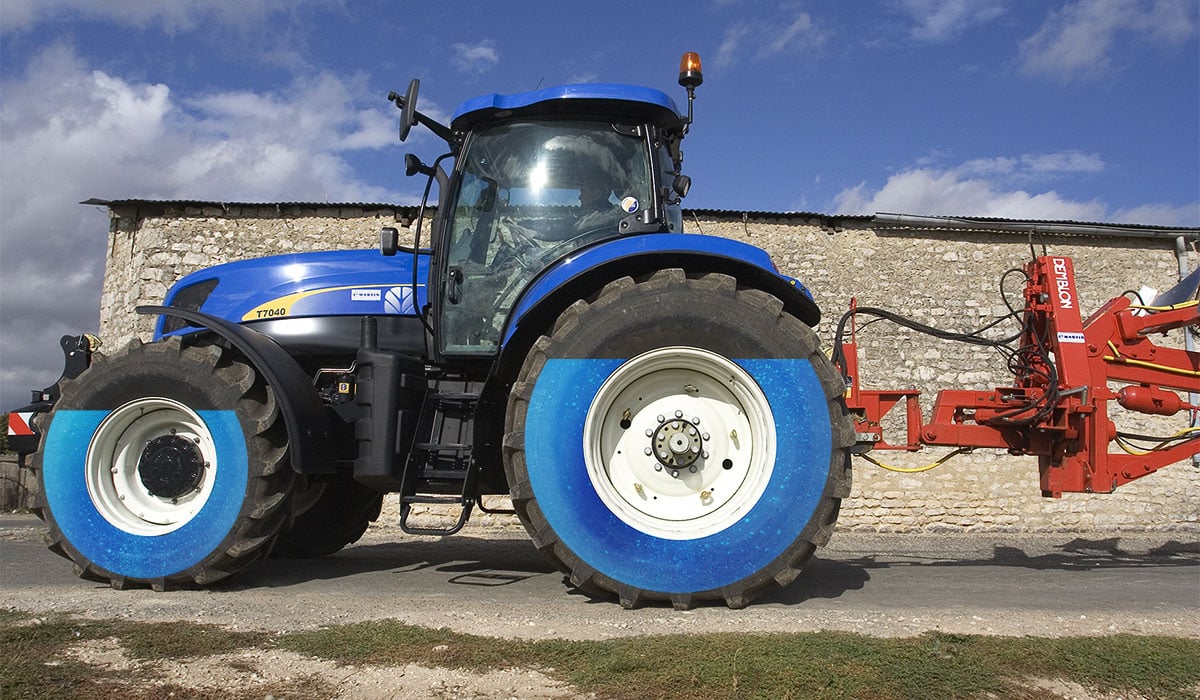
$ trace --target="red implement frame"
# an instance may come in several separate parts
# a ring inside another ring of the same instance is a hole
[[[859,443],[870,449],[918,450],[925,445],[1006,449],[1015,454],[1039,456],[1042,495],[1056,497],[1065,492],[1112,492],[1116,487],[1200,452],[1200,433],[1171,445],[1147,451],[1110,453],[1108,449],[1118,432],[1108,413],[1112,401],[1129,410],[1162,416],[1200,408],[1182,401],[1175,391],[1200,394],[1200,353],[1154,345],[1149,336],[1200,323],[1200,307],[1195,300],[1163,308],[1134,307],[1126,296],[1113,298],[1084,321],[1080,313],[1071,258],[1043,255],[1026,265],[1024,324],[1014,385],[987,391],[943,390],[938,393],[929,422],[923,423],[918,390],[880,391],[861,389],[855,340],[842,344],[844,373],[848,378],[846,403],[855,419]],[[881,419],[901,403],[905,403],[906,444],[890,444],[884,438]],[[1126,385],[1118,391],[1110,388],[1110,382]]]

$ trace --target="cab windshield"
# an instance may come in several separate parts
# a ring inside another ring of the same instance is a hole
[[[547,121],[503,124],[475,133],[461,157],[456,204],[451,217],[442,334],[445,352],[491,353],[498,347],[505,320],[523,287],[551,261],[581,246],[619,234],[622,223],[654,204],[647,142],[642,130],[603,123]]]

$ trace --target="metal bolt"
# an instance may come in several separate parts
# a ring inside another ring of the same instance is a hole
[[[654,431],[650,429],[645,430],[645,435],[648,437],[652,437],[654,433]]]
[[[654,464],[653,466],[655,471],[657,472],[661,472],[663,468],[664,467],[660,464]]]
[[[665,422],[665,419],[663,415],[659,414],[658,416],[657,414],[657,420],[660,424]]]
[[[672,470],[671,473],[672,478],[678,478],[679,472],[676,470]]]
[[[711,440],[710,439],[710,434],[706,432],[707,433],[703,433],[701,437],[705,441]]]
[[[647,446],[644,450],[644,454],[647,456],[651,456],[653,452],[652,448],[648,447]]]
[[[697,467],[693,465],[694,466],[689,467],[689,471],[692,473],[696,473],[697,471]]]
[[[683,414],[682,410],[677,410],[675,413],[675,417],[678,418],[682,418]]]
[[[644,489],[642,484],[635,482],[634,487],[635,491],[641,496],[644,496]]]

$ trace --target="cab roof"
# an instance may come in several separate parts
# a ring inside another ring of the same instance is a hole
[[[663,126],[676,126],[684,119],[671,97],[656,89],[622,84],[572,84],[510,95],[490,94],[477,97],[465,102],[456,109],[451,120],[451,129],[456,132],[463,132],[485,121],[515,118],[534,118],[548,116],[592,116],[627,119],[641,123],[647,122]]]

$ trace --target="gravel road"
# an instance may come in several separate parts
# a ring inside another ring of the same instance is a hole
[[[636,635],[725,631],[847,631],[879,636],[909,636],[932,630],[957,633],[1058,636],[1127,633],[1200,637],[1200,532],[1063,534],[911,534],[837,533],[794,584],[736,612],[716,604],[682,612],[658,605],[631,611],[575,592],[539,557],[518,527],[472,528],[450,539],[410,537],[394,526],[374,526],[358,544],[318,561],[266,561],[211,589],[158,593],[148,590],[118,591],[74,577],[69,563],[43,548],[39,520],[27,515],[0,515],[0,580],[6,608],[33,612],[68,611],[87,616],[214,623],[234,628],[279,631],[383,618],[476,634],[516,638],[603,639]]]

